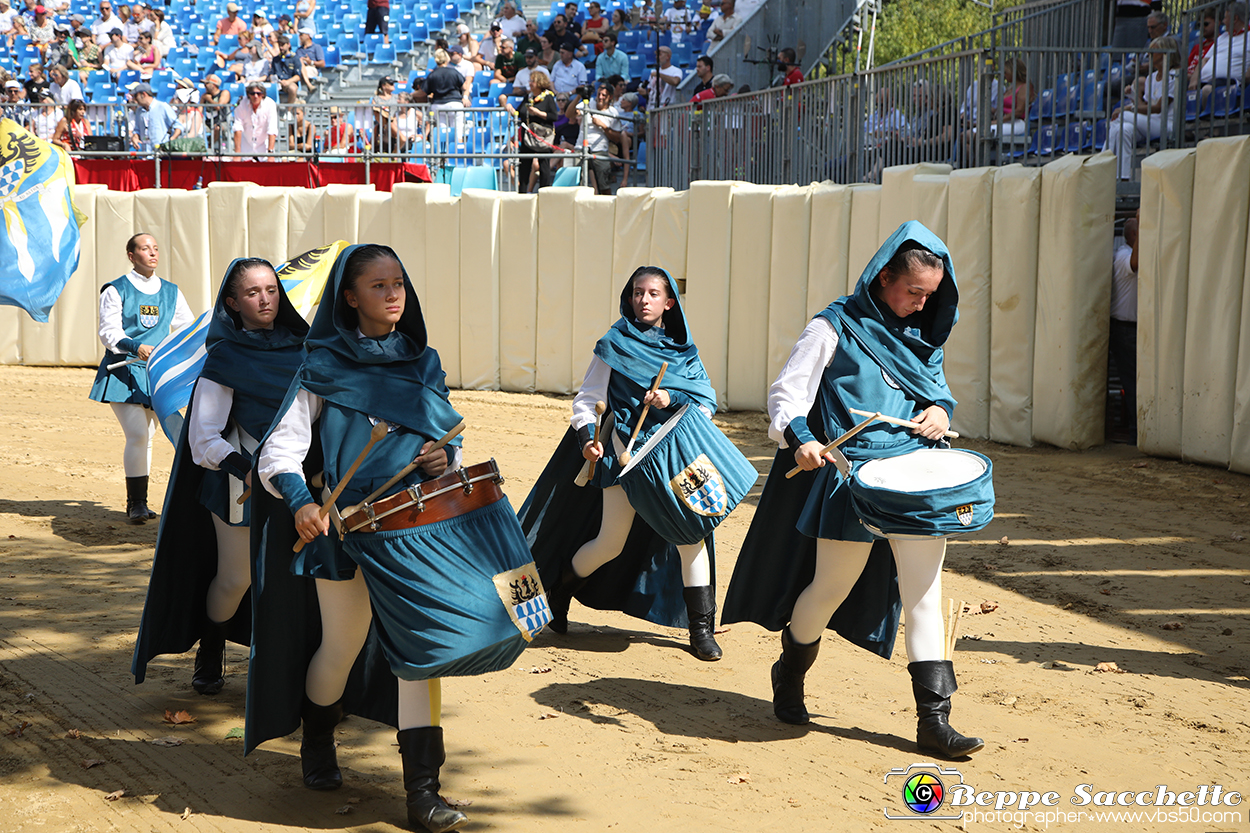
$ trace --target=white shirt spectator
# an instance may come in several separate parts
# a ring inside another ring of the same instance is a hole
[[[255,80],[264,80],[266,76],[269,65],[269,61],[258,57],[254,57],[242,63],[243,73],[243,80],[245,83]]]
[[[91,25],[91,31],[98,45],[103,48],[110,45],[110,33],[115,30],[125,33],[124,25],[116,15],[111,15],[107,21],[97,18]]]
[[[662,16],[670,25],[673,31],[682,30],[689,31],[690,25],[695,18],[695,16],[689,8],[678,9],[674,7],[670,7],[665,9]]]
[[[1111,317],[1121,321],[1136,322],[1138,318],[1137,302],[1138,298],[1138,276],[1131,266],[1132,248],[1121,241],[1116,248],[1113,258],[1113,279]]]
[[[493,66],[496,60],[497,52],[494,40],[487,35],[480,40],[478,54],[481,59]]]
[[[168,22],[163,22],[158,26],[154,26],[153,30],[154,38],[154,43],[163,58],[167,56],[169,52],[177,47],[176,39],[171,26]]]
[[[586,132],[587,150],[593,153],[608,152],[608,139],[604,129],[597,125],[592,117]],[[583,100],[577,104],[577,111],[579,115],[579,125],[581,122],[581,117],[587,109],[594,106],[594,102]]]
[[[78,81],[71,76],[66,81],[64,86],[60,85],[53,81],[50,86],[50,91],[58,104],[65,106],[71,101],[76,99],[85,101],[86,98]]]
[[[33,109],[31,118],[32,130],[39,139],[50,141],[55,132],[55,128],[64,115],[60,107],[52,107],[44,106]]]
[[[258,110],[254,110],[250,101],[246,100],[235,108],[232,131],[242,133],[236,152],[245,154],[250,153],[264,153],[268,152],[267,136],[278,136],[278,115],[275,102],[266,96],[262,101]]]
[[[104,69],[115,75],[127,69],[127,62],[134,54],[133,47],[124,42],[116,48],[110,44],[103,52],[102,62]]]
[[[3,12],[0,12],[0,34],[8,35],[13,29],[13,20],[18,17],[20,13],[11,8]]]
[[[1209,83],[1214,79],[1228,79],[1240,81],[1245,78],[1247,43],[1250,38],[1250,29],[1246,29],[1235,35],[1227,31],[1217,37],[1213,45],[1207,54],[1200,71],[1200,82]]]
[[[554,88],[557,93],[571,93],[579,86],[587,83],[587,69],[580,61],[574,59],[566,66],[562,61],[558,61],[551,69],[549,74]]]
[[[527,67],[519,70],[513,81],[513,89],[516,94],[523,94],[529,90],[529,83],[532,72],[538,72],[545,75],[550,79],[550,73],[545,66],[537,65],[532,71]]]
[[[661,82],[659,78],[652,77],[649,83],[648,90],[648,108],[668,106],[673,104],[675,96],[676,87],[671,84]],[[678,79],[679,83],[682,76],[681,69],[671,64],[668,68],[656,68],[660,78]],[[658,83],[659,89],[655,89]]]
[[[735,8],[735,13],[731,15],[722,15],[716,18],[711,24],[710,31],[720,32],[723,36],[727,36],[742,23],[742,15]]]
[[[515,40],[525,32],[527,23],[525,19],[518,14],[513,16],[511,19],[502,16],[495,21],[500,25],[503,36]]]

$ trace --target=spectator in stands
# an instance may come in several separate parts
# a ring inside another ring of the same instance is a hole
[[[133,46],[137,41],[138,31],[138,27],[133,23],[130,5],[122,4],[117,7],[117,15],[120,22],[121,22],[124,39]]]
[[[559,51],[553,48],[548,38],[544,34],[540,38],[540,49],[538,55],[540,65],[550,70],[560,58]]]
[[[580,58],[587,54],[587,49],[581,44],[580,37],[572,32],[568,27],[567,20],[563,14],[559,14],[554,17],[551,27],[544,34],[554,50],[561,51],[567,44],[574,57]]]
[[[499,54],[496,59],[494,67],[493,81],[505,84],[510,86],[520,70],[526,66],[525,59],[516,54],[512,40],[506,38],[501,41]]]
[[[916,114],[910,125],[910,134],[907,138],[907,147],[913,151],[907,157],[913,162],[946,162],[952,157],[956,116],[947,88],[923,78],[913,84],[912,91],[913,112]]]
[[[724,73],[713,76],[710,80],[708,88],[694,95],[691,99],[691,103],[700,103],[715,98],[728,96],[733,92],[734,83],[731,77]]]
[[[252,81],[246,86],[246,99],[235,108],[232,129],[234,136],[235,152],[242,154],[273,153],[278,133],[278,115],[275,102],[267,97],[264,84],[258,81]]]
[[[538,53],[542,48],[536,22],[532,20],[525,21],[525,29],[521,36],[515,40],[517,52],[523,55],[529,50],[533,50]],[[491,25],[499,25],[498,21]],[[501,35],[505,36],[501,30]]]
[[[124,37],[123,24],[119,18],[112,14],[112,4],[106,1],[99,4],[99,16],[91,25],[91,30],[98,46],[104,51],[111,43],[111,32],[115,30],[122,31]]]
[[[133,54],[133,48],[125,41],[123,33],[120,29],[114,29],[109,32],[111,43],[104,51],[102,61],[104,70],[108,71],[115,82],[119,79],[120,73],[128,68],[128,63]]]
[[[517,14],[516,5],[510,0],[504,4],[501,15],[497,20],[501,27],[502,34],[506,37],[512,37],[515,42],[526,29],[526,20]]]
[[[563,15],[565,19],[568,31],[580,42],[582,35],[582,27],[578,21],[579,13],[579,3],[570,1],[565,4],[565,9]]]
[[[389,43],[389,16],[390,0],[367,0],[367,6],[365,34],[382,33],[384,43]]]
[[[501,46],[504,39],[501,28],[496,23],[492,23],[487,35],[480,39],[476,55],[472,56],[472,60],[482,68],[492,73],[496,70],[495,63],[501,51]],[[516,60],[520,65],[520,56],[516,54]],[[513,42],[515,56],[515,39]]]
[[[472,79],[476,71],[475,65],[466,59],[463,47],[456,45],[450,47],[447,51],[449,55],[449,66],[460,74],[471,90]],[[466,107],[471,105],[465,104]]]
[[[623,78],[631,76],[628,57],[625,53],[617,48],[618,41],[616,33],[609,31],[602,33],[602,44],[603,50],[596,60],[596,73],[598,78],[606,78],[617,74]]]
[[[148,32],[153,34],[153,41],[155,41],[154,28],[155,30],[155,19],[151,5],[147,3],[135,4],[132,8],[132,18],[138,28],[139,33]]]
[[[1136,387],[1138,296],[1138,263],[1139,219],[1135,216],[1125,221],[1122,241],[1113,254],[1113,275],[1109,348],[1109,358],[1123,387],[1124,395],[1124,411],[1130,434],[1127,439],[1131,444],[1136,444]]]
[[[316,23],[314,17],[317,5],[317,0],[298,0],[295,7],[295,27],[300,33],[307,32],[312,36],[316,35],[317,31]]]
[[[69,27],[58,23],[54,28],[54,39],[47,47],[43,54],[43,62],[50,67],[59,65],[71,68],[76,67],[76,60],[70,45],[69,35],[70,31]]]
[[[637,93],[623,93],[611,108],[614,113],[614,129],[608,131],[610,145],[608,150],[627,162],[621,163],[621,179],[617,187],[627,187],[631,168],[630,162],[633,142],[634,120],[639,99]]]
[[[152,32],[155,45],[160,52],[162,59],[166,58],[170,52],[178,46],[172,27],[165,19],[165,12],[163,7],[158,7],[149,12],[154,24]]]
[[[896,141],[907,126],[906,120],[902,112],[896,107],[892,88],[884,85],[877,90],[874,109],[869,113],[864,123],[865,143],[867,147],[874,149],[880,148],[890,142]]]
[[[300,30],[299,37],[300,45],[295,54],[301,65],[301,74],[310,90],[317,85],[319,73],[325,66],[325,56],[321,46],[314,41],[312,34],[307,30]]]
[[[237,76],[242,76],[244,63],[252,58],[253,48],[253,39],[250,31],[245,30],[237,35],[238,45],[227,53],[216,52],[215,64],[219,67],[228,69]]]
[[[427,76],[423,87],[431,106],[431,111],[436,124],[441,129],[454,130],[457,142],[463,141],[463,119],[461,111],[470,106],[471,79],[467,78],[451,65],[451,58],[447,50],[435,49],[434,56],[436,67]]]
[[[1210,6],[1203,10],[1199,37],[1190,51],[1187,64],[1187,75],[1189,79],[1189,87],[1193,89],[1198,87],[1198,73],[1208,53],[1215,41],[1219,28],[1217,7]]]
[[[1111,46],[1117,48],[1136,48],[1145,47],[1150,38],[1143,21],[1151,11],[1151,0],[1115,0],[1115,20]]]
[[[91,134],[90,124],[86,117],[86,103],[81,99],[76,99],[68,103],[64,116],[56,126],[51,141],[56,144],[71,152],[84,150],[84,138]]]
[[[1157,139],[1166,131],[1171,132],[1175,112],[1179,107],[1181,55],[1178,41],[1170,36],[1156,39],[1149,44],[1149,48],[1167,51],[1150,53],[1152,70],[1141,87],[1135,89],[1135,97],[1132,102],[1112,111],[1107,127],[1106,147],[1114,152],[1118,159],[1118,175],[1121,180],[1131,180],[1135,147],[1139,141]],[[1165,75],[1165,61],[1168,67]]]
[[[270,60],[266,78],[270,82],[277,82],[287,104],[295,104],[299,98],[299,85],[303,77],[303,66],[297,57],[291,52],[289,40],[286,35],[277,35],[278,53]]]
[[[579,61],[574,58],[574,47],[569,41],[565,40],[560,47],[560,60],[551,68],[550,79],[556,93],[571,93],[579,86],[584,85],[588,78],[586,67]]]
[[[610,21],[602,15],[602,9],[599,2],[592,0],[588,5],[589,15],[582,29],[581,39],[582,43],[587,45],[588,49],[594,49],[596,54],[601,54],[604,50],[603,36],[610,30]]]
[[[686,0],[673,0],[672,5],[662,13],[663,27],[675,32],[689,33],[695,29],[695,16],[686,5]]]
[[[26,25],[19,12],[11,8],[10,0],[0,0],[0,38],[6,40],[10,49],[12,48],[17,35],[27,35]]]
[[[254,40],[249,49],[248,57],[241,63],[242,70],[239,74],[244,82],[263,82],[269,74],[270,61],[264,57]]]
[[[1239,0],[1228,5],[1225,10],[1225,31],[1217,37],[1213,46],[1209,51],[1198,73],[1198,82],[1201,86],[1200,107],[1204,107],[1216,80],[1240,83],[1246,78],[1247,64],[1246,57],[1249,34],[1246,23],[1247,5]]]
[[[70,17],[70,23],[71,37],[80,53],[87,41],[95,43],[95,39],[91,32],[90,26],[87,25],[85,16],[81,14],[75,14]]]
[[[329,124],[323,139],[323,153],[332,156],[347,156],[353,153],[355,149],[355,132],[353,127],[348,123],[339,107],[331,106],[328,114]]]
[[[1146,29],[1149,36],[1152,41],[1167,36],[1170,32],[1170,21],[1167,14],[1160,9],[1155,9],[1148,14],[1146,20]]]
[[[583,135],[583,143],[586,151],[596,155],[589,159],[588,165],[592,175],[592,183],[599,195],[610,195],[612,184],[612,165],[608,157],[609,144],[607,131],[614,129],[614,120],[609,114],[611,91],[607,85],[600,83],[597,88],[594,101],[581,100],[576,106],[576,115],[580,124],[584,126]]]
[[[424,141],[426,137],[426,124],[422,110],[413,106],[406,106],[401,108],[396,117],[396,122],[398,133],[398,146],[401,151],[405,151],[412,147],[418,141]],[[420,103],[413,94],[399,94],[398,98],[400,105],[410,105]]]
[[[671,64],[672,52],[671,47],[661,46],[657,50],[657,68],[652,71],[648,87],[648,109],[668,106],[674,103],[675,91],[683,77],[681,70]]]
[[[5,82],[4,88],[5,96],[3,105],[0,109],[0,118],[10,119],[25,127],[29,125],[30,119],[30,108],[25,104],[26,98],[25,90],[22,84],[15,79],[10,79]]]
[[[239,6],[232,1],[226,4],[226,17],[219,20],[212,41],[215,46],[222,36],[239,35],[247,29],[247,23],[238,16]]]
[[[722,0],[721,9],[721,15],[712,22],[709,32],[709,39],[713,42],[721,41],[742,23],[741,17],[734,14],[735,0]]]
[[[779,51],[777,67],[780,74],[773,86],[781,85],[787,87],[793,84],[802,82],[804,77],[797,59],[796,50],[790,47],[785,47]]]
[[[1026,64],[1019,56],[1008,56],[1003,59],[1003,77],[1002,88],[1006,91],[1001,100],[1001,108],[988,115],[990,137],[997,138],[1008,136],[1023,136],[1027,134],[1027,115],[1035,94],[1032,84],[1028,81]],[[971,127],[963,132],[962,158],[969,161],[976,159],[975,146],[977,127]]]
[[[54,135],[56,126],[64,116],[61,107],[55,106],[55,102],[49,93],[45,93],[40,97],[32,100],[42,106],[32,107],[29,129],[39,138],[45,141],[50,141]]]
[[[707,3],[703,3],[697,11],[697,15],[694,22],[694,43],[701,48],[703,44],[707,43],[711,26],[714,20],[712,8]]]
[[[150,32],[144,32],[139,35],[137,44],[132,51],[131,57],[127,61],[127,68],[138,71],[144,80],[150,80],[154,71],[160,66],[160,55],[153,44]]]
[[[27,79],[23,84],[26,95],[26,100],[33,103],[43,101],[44,97],[51,94],[50,83],[44,72],[42,63],[32,61],[27,68]]]
[[[210,147],[215,150],[222,150],[222,141],[230,111],[231,97],[229,90],[223,88],[220,77],[215,74],[210,74],[203,79],[204,91],[201,95],[206,131],[211,140]]]
[[[136,85],[132,91],[132,100],[137,106],[134,116],[134,129],[131,135],[131,141],[135,148],[142,152],[152,152],[167,142],[177,138],[183,132],[183,126],[171,106],[156,99],[151,86],[144,82]]]
[[[699,57],[696,61],[695,69],[692,74],[700,80],[694,88],[693,93],[695,96],[712,88],[712,79],[714,75],[714,60],[709,56],[704,55]]]
[[[315,150],[313,125],[306,117],[305,108],[301,106],[294,108],[294,119],[288,126],[288,139],[287,146],[289,150],[303,154],[312,154]]]
[[[629,16],[623,9],[614,9],[611,14],[609,30],[619,37],[620,33],[629,30],[631,27]]]
[[[62,106],[66,106],[75,99],[86,100],[80,83],[71,77],[69,70],[64,65],[58,64],[51,68],[49,74],[51,79],[50,92],[55,101]]]
[[[394,105],[398,103],[395,93],[395,79],[390,76],[385,76],[379,80],[374,96],[369,100],[373,116],[373,149],[378,152],[387,153],[396,152],[399,148],[399,132]]]
[[[457,24],[456,29],[457,40],[456,44],[462,51],[462,55],[466,62],[472,63],[476,63],[475,59],[481,49],[478,42],[466,24]],[[491,68],[493,72],[493,65]]]
[[[42,55],[55,37],[54,28],[54,22],[51,15],[45,7],[40,5],[35,7],[34,20],[27,25],[28,36],[32,42],[39,50]]]
[[[524,57],[524,67],[518,72],[513,81],[511,92],[513,96],[523,96],[528,94],[530,89],[530,78],[532,73],[538,73],[546,75],[550,78],[549,70],[539,63],[536,53],[532,49],[527,51]],[[503,106],[502,101],[507,96],[501,95],[501,106]]]
[[[537,187],[550,186],[552,179],[550,161],[547,155],[551,153],[554,134],[553,126],[557,118],[558,111],[551,80],[546,74],[535,71],[530,74],[529,93],[515,109],[505,99],[504,106],[510,114],[522,123],[521,152],[526,153],[543,154],[534,158],[519,159],[518,188],[522,193],[531,191],[531,173],[537,160]]]
[[[263,10],[256,10],[253,15],[251,32],[253,41],[259,51],[260,57],[267,61],[277,54],[276,32],[274,28],[269,22]]]
[[[201,95],[195,84],[191,79],[183,77],[177,80],[177,86],[171,103],[174,108],[179,120],[183,125],[183,137],[203,138],[205,134],[205,123],[203,110],[200,105]]]
[[[286,35],[289,40],[295,37],[296,33],[291,16],[288,14],[284,14],[279,17],[276,35]]]

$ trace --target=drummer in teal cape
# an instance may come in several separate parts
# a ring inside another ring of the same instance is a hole
[[[781,446],[735,569],[726,600],[724,622],[750,620],[781,631],[782,653],[771,672],[775,715],[793,725],[810,722],[804,703],[805,674],[814,662],[826,626],[847,625],[846,609],[859,606],[850,616],[872,626],[852,640],[889,657],[897,624],[890,571],[871,557],[873,537],[853,510],[847,482],[816,435],[834,439],[859,422],[847,410],[852,407],[919,422],[915,431],[877,422],[840,447],[851,462],[903,454],[941,442],[956,404],[944,379],[941,349],[957,319],[958,291],[949,253],[940,239],[918,222],[906,222],[889,237],[864,271],[853,294],[837,299],[808,324],[769,393],[770,434]],[[963,736],[949,725],[950,697],[957,688],[952,663],[945,658],[945,636],[941,606],[941,574],[946,540],[935,537],[914,540],[889,539],[897,569],[897,588],[907,620],[905,640],[918,718],[917,743],[921,750],[954,759],[981,750],[984,741]],[[795,488],[783,476],[795,463],[807,473]],[[809,544],[799,543],[786,527],[792,523]],[[799,552],[778,551],[778,540],[793,545]]]
[[[145,679],[147,663],[158,654],[186,652],[199,638],[191,686],[201,694],[217,694],[224,685],[223,654],[227,638],[246,646],[250,644],[250,608],[240,618],[235,615],[251,583],[249,528],[251,501],[237,503],[251,481],[252,455],[270,425],[304,357],[303,341],[309,327],[288,299],[269,261],[249,257],[232,261],[221,286],[206,337],[206,359],[190,403],[177,448],[155,550],[153,569],[132,665],[137,683]]]
[[[715,604],[714,567],[707,540],[673,546],[642,521],[618,480],[623,468],[621,457],[642,407],[651,406],[635,442],[642,444],[684,405],[700,408],[709,418],[716,408],[716,397],[689,331],[677,294],[667,273],[658,267],[638,267],[621,292],[620,317],[594,347],[594,355],[573,405],[571,429],[535,485],[520,514],[536,560],[546,579],[552,611],[551,630],[566,634],[569,605],[574,595],[593,608],[621,610],[662,625],[677,626],[688,623],[692,652],[701,660],[719,660],[723,654],[714,637]],[[602,443],[594,443],[595,403],[607,402]],[[584,460],[596,464],[589,486],[579,489],[572,482]],[[668,363],[660,389],[649,391],[664,361]],[[595,572],[611,562],[614,569]]]
[[[195,319],[177,285],[154,274],[159,262],[159,247],[155,237],[146,233],[137,233],[126,242],[127,256],[133,267],[131,271],[102,287],[99,300],[99,336],[106,349],[89,395],[93,401],[109,403],[124,432],[125,446],[123,458],[127,492],[126,509],[129,523],[142,524],[156,516],[147,506],[148,479],[151,465],[151,446],[157,420],[150,406],[149,386],[145,362],[152,351],[167,335],[191,323]]]
[[[438,354],[427,346],[426,329],[417,296],[394,251],[381,245],[350,246],[337,257],[307,340],[307,357],[259,454],[257,469],[263,488],[282,499],[257,503],[265,525],[258,539],[252,656],[247,701],[246,749],[290,731],[302,717],[301,760],[305,787],[317,790],[335,789],[342,784],[333,731],[346,711],[396,725],[410,825],[419,830],[443,831],[461,828],[468,818],[439,797],[439,772],[444,760],[440,677],[474,675],[509,667],[534,634],[513,617],[499,580],[527,571],[538,584],[522,532],[505,496],[459,516],[328,536],[329,525],[310,489],[310,474],[324,468],[323,502],[357,459],[363,460],[335,503],[338,510],[360,503],[411,460],[418,466],[381,497],[389,497],[462,465],[459,441],[435,451],[431,446],[462,420],[451,406]],[[363,458],[358,458],[379,424],[388,429]],[[292,558],[293,531],[308,545]]]

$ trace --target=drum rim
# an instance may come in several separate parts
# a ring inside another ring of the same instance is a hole
[[[992,461],[985,455],[970,449],[940,448],[921,448],[904,454],[870,459],[858,463],[854,467],[849,478],[850,485],[853,491],[857,492],[861,491],[875,493],[881,492],[922,496],[928,496],[958,488],[962,488],[993,477]],[[860,470],[874,462],[898,459],[905,456],[924,452],[960,453],[978,458],[985,464],[985,469],[976,478],[954,485],[925,490],[907,491],[868,484],[860,476]]]
[[[691,406],[688,402],[685,404],[656,431],[638,451],[633,453],[630,460],[619,473],[618,479],[625,476],[631,470],[653,450],[655,446],[677,426]]]

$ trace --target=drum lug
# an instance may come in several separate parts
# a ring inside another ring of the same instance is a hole
[[[423,494],[422,493],[417,485],[410,485],[406,490],[412,500],[416,502],[418,512],[420,513],[424,512]]]
[[[378,524],[375,515],[374,509],[372,504],[368,504],[363,507],[363,509],[370,523],[369,524],[371,531],[376,531],[378,528]]]
[[[472,494],[474,487],[470,480],[466,469],[462,467],[456,470],[458,476],[462,483],[465,495],[469,495]]]

